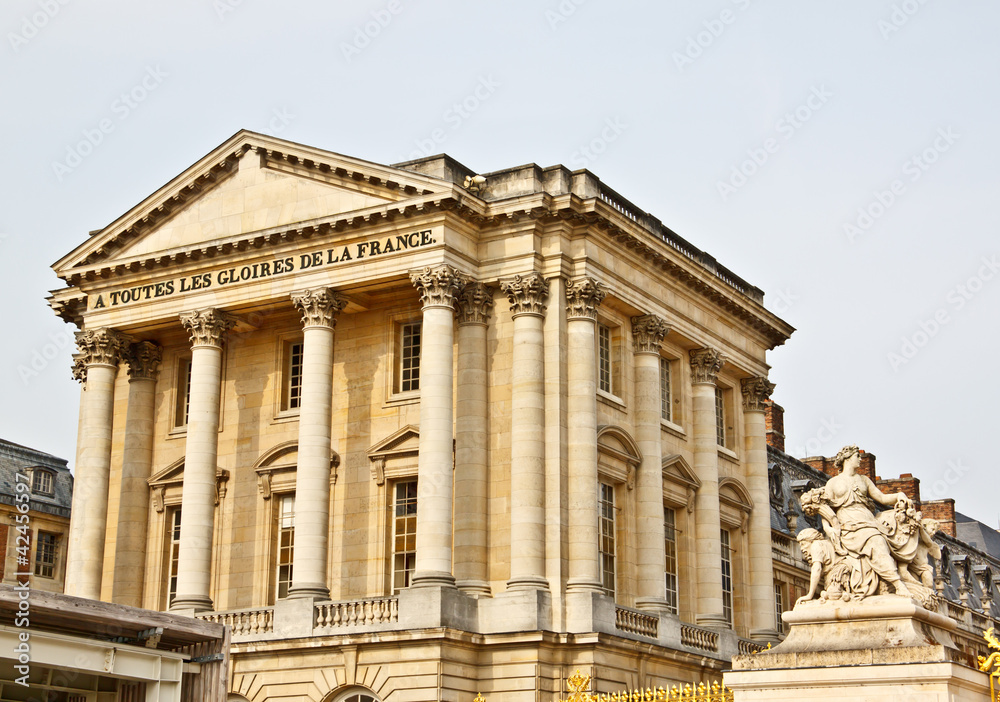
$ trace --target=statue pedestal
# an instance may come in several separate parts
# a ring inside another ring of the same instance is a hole
[[[892,595],[867,598],[863,603],[802,603],[782,617],[791,626],[787,638],[775,648],[760,653],[733,657],[733,670],[724,674],[725,684],[735,692],[735,702],[819,699],[837,702],[856,702],[891,699],[898,700],[911,699],[923,702],[945,702],[982,701],[990,689],[987,675],[958,664],[964,659],[950,637],[957,624],[951,619],[925,609],[913,600]]]

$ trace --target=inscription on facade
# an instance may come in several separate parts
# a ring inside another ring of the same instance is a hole
[[[298,254],[211,272],[182,277],[162,282],[131,287],[91,296],[93,301],[91,309],[103,309],[211,288],[218,288],[306,270],[317,269],[345,262],[373,258],[401,251],[424,247],[436,243],[431,230],[424,230],[361,242],[348,246],[335,247],[305,254]]]

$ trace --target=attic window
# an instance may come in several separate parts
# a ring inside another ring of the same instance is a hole
[[[54,481],[54,477],[52,472],[44,469],[34,469],[32,476],[32,492],[43,495],[49,496],[53,495]]]

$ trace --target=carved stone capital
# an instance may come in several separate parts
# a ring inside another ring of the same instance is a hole
[[[715,349],[711,348],[702,348],[689,350],[693,384],[708,384],[715,385],[718,373],[724,364],[726,359],[724,355]]]
[[[659,354],[660,345],[670,329],[670,325],[663,319],[655,315],[644,315],[632,317],[632,334],[635,353],[640,354]]]
[[[418,271],[411,271],[410,276],[411,281],[420,293],[423,308],[436,307],[445,307],[454,309],[455,300],[459,292],[468,281],[469,278],[450,265],[443,264],[433,267],[426,267]]]
[[[78,368],[93,365],[104,365],[117,366],[122,358],[127,353],[130,337],[110,328],[98,328],[76,332],[75,336],[79,352],[74,355],[74,377],[78,372]]]
[[[546,308],[548,293],[548,287],[543,277],[538,272],[533,272],[524,276],[518,275],[512,279],[500,283],[501,290],[507,295],[513,315],[530,314],[543,316]]]
[[[768,381],[766,377],[760,376],[755,376],[741,380],[741,387],[743,398],[743,407],[745,411],[765,412],[765,403],[770,397],[776,385]]]
[[[162,350],[160,346],[150,341],[141,341],[130,346],[128,352],[129,380],[156,380],[162,357]]]
[[[568,319],[585,319],[596,320],[596,314],[597,308],[606,296],[607,292],[602,284],[589,277],[566,282],[566,306]]]
[[[457,317],[459,325],[472,324],[486,325],[494,305],[493,291],[491,287],[476,281],[470,281],[463,287],[458,296],[457,305]]]
[[[221,348],[225,339],[225,332],[236,324],[236,320],[233,316],[218,309],[211,308],[180,314],[180,320],[183,326],[190,334],[192,346],[209,346]]]
[[[319,327],[334,328],[336,323],[335,317],[347,304],[346,300],[330,288],[322,287],[292,293],[291,298],[294,306],[300,311],[304,328]]]

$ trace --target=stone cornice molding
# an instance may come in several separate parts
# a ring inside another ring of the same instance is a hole
[[[547,303],[548,287],[542,275],[536,272],[532,272],[525,275],[516,275],[510,280],[500,282],[501,290],[507,295],[510,305],[510,310],[514,316],[523,315],[529,315],[544,316]]]
[[[458,296],[456,314],[459,325],[467,325],[471,324],[486,325],[494,306],[493,288],[478,281],[470,281],[463,287]]]
[[[715,385],[718,373],[724,365],[726,357],[714,348],[701,348],[689,350],[692,375],[692,384],[704,384]]]
[[[662,317],[649,314],[631,318],[634,349],[635,354],[647,354],[658,355],[662,341],[669,332],[670,326]]]
[[[140,380],[157,380],[159,366],[162,360],[162,347],[149,340],[137,342],[131,345],[128,352],[128,372],[131,381]]]
[[[318,327],[334,329],[336,324],[336,315],[347,305],[347,300],[330,288],[324,287],[294,292],[290,296],[295,307],[301,312],[303,328]]]
[[[602,284],[592,278],[586,277],[566,282],[566,307],[568,319],[579,319],[596,320],[598,307],[607,295],[607,291]]]
[[[180,314],[181,325],[189,332],[193,347],[207,346],[208,347],[220,348],[224,345],[226,331],[236,324],[236,318],[216,308],[209,308]]]
[[[760,376],[756,376],[749,378],[741,379],[741,387],[743,398],[743,410],[749,412],[764,412],[766,408],[766,402],[770,397],[777,385],[768,381],[766,377]]]
[[[83,380],[86,375],[86,367],[93,365],[103,365],[116,367],[127,352],[130,338],[118,331],[110,328],[97,328],[80,331],[75,333],[76,343],[79,350],[74,356],[73,374],[76,379]]]
[[[425,267],[417,271],[410,271],[410,279],[412,283],[419,291],[423,309],[438,307],[454,309],[456,298],[462,288],[467,282],[469,278],[450,265],[441,264],[433,267]]]

